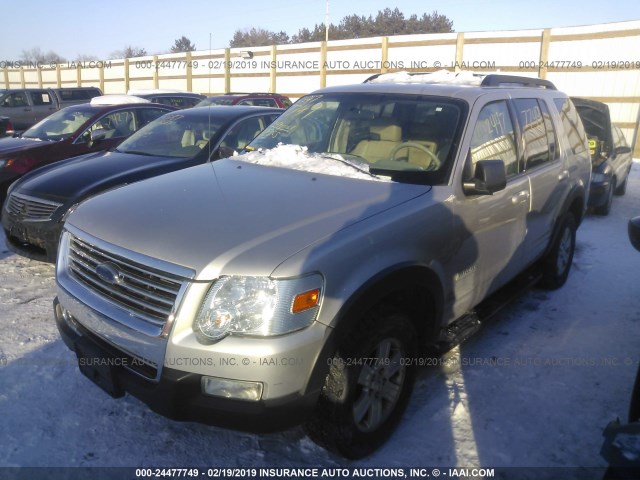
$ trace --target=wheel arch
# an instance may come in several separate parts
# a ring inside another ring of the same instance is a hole
[[[439,275],[432,269],[423,265],[401,264],[382,271],[365,282],[344,304],[336,316],[333,328],[319,356],[307,386],[307,392],[321,389],[329,369],[330,360],[337,350],[341,340],[354,328],[366,313],[377,306],[388,305],[408,315],[415,327],[418,334],[418,346],[425,346],[437,333],[442,319],[444,304],[444,290]]]

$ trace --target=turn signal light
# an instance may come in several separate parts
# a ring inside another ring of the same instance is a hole
[[[312,308],[318,305],[319,300],[320,296],[320,289],[315,289],[297,295],[294,299],[291,309],[292,313],[299,313]]]

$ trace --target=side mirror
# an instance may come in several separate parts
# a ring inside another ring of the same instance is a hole
[[[503,190],[506,186],[506,179],[505,166],[503,160],[479,160],[476,164],[474,177],[470,181],[463,184],[463,189],[466,195],[491,195],[496,192]]]
[[[615,155],[617,155],[631,153],[631,148],[628,146],[620,146],[615,148]]]
[[[96,143],[101,141],[105,139],[108,132],[104,129],[97,129],[90,132],[88,146],[91,147]]]
[[[628,226],[628,235],[631,243],[636,250],[640,251],[640,216],[630,219]]]

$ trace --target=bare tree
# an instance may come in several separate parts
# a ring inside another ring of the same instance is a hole
[[[111,59],[128,58],[140,57],[148,55],[146,50],[140,47],[128,45],[123,48],[122,50],[118,50],[111,53],[110,56]]]
[[[25,62],[35,63],[40,64],[56,64],[65,62],[67,60],[65,58],[52,51],[49,51],[45,53],[38,47],[33,48],[28,50],[23,50],[21,56],[21,60]]]

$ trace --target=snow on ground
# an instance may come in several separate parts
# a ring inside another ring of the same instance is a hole
[[[133,397],[113,400],[79,373],[73,355],[59,339],[53,320],[51,303],[55,293],[53,267],[9,253],[0,238],[0,466],[218,466],[239,467],[290,466],[361,467],[435,466],[604,467],[604,460],[599,455],[604,427],[618,416],[625,421],[640,346],[640,253],[632,249],[627,237],[627,219],[640,214],[640,163],[634,164],[626,197],[616,197],[609,217],[588,216],[579,230],[576,256],[568,283],[558,291],[531,290],[464,344],[445,356],[442,366],[422,369],[411,403],[399,428],[382,449],[367,459],[350,463],[315,446],[299,428],[277,434],[253,435],[190,423],[177,423],[155,414]],[[586,469],[578,478],[599,478],[600,472]]]

